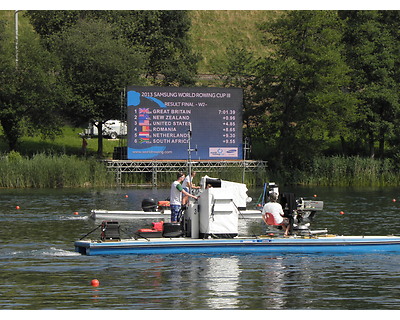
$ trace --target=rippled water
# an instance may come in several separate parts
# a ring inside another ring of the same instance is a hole
[[[141,200],[150,195],[161,201],[169,196],[167,189],[149,190],[116,189],[112,190],[4,190],[0,190],[0,265],[0,309],[127,309],[131,310],[224,309],[256,310],[289,309],[400,309],[400,254],[323,255],[319,254],[243,255],[185,255],[119,256],[82,256],[74,252],[73,243],[101,223],[87,218],[91,209],[128,210],[139,209]],[[326,228],[333,234],[374,235],[400,234],[400,189],[298,188],[284,191],[295,192],[297,196],[316,196],[325,202],[325,210],[317,216],[313,229]],[[241,221],[240,230],[244,234],[262,230],[261,221]],[[151,221],[136,220],[122,223],[122,228],[127,231],[149,226]],[[96,288],[89,284],[94,277],[100,281],[100,286]],[[249,195],[256,199],[261,190],[250,190]]]

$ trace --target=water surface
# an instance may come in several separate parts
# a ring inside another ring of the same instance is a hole
[[[385,309],[400,309],[400,255],[394,254],[327,255],[315,254],[188,255],[112,256],[82,256],[74,252],[73,242],[98,226],[102,221],[93,221],[87,218],[91,209],[126,210],[138,210],[142,199],[149,196],[162,201],[170,194],[168,189],[46,190],[12,190],[2,189],[0,193],[0,245],[0,309],[23,310],[27,309],[46,310],[90,309],[159,310],[240,310],[308,309],[313,310],[337,309],[342,310]],[[399,234],[400,188],[290,188],[285,192],[294,192],[298,195],[325,201],[325,210],[317,216],[312,229],[327,228],[332,233],[348,235],[376,235]],[[250,220],[240,222],[240,232],[245,235],[263,231],[260,221]],[[128,233],[150,225],[152,221],[136,220],[121,223],[121,228]],[[256,189],[248,191],[251,198],[257,199],[261,190]],[[94,288],[89,284],[94,277],[100,281],[100,287]]]

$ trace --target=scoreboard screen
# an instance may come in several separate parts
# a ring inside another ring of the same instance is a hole
[[[191,134],[190,148],[197,150],[191,152],[191,159],[196,160],[229,160],[242,159],[242,122],[243,94],[242,89],[232,88],[194,88],[172,87],[145,87],[129,86],[127,90],[128,139],[127,158],[134,160],[144,159],[167,160],[184,160],[188,158],[189,131]]]

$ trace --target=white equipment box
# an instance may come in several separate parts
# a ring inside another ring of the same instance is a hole
[[[206,237],[214,235],[218,237],[233,237],[238,235],[238,219],[239,211],[233,200],[233,194],[231,188],[209,188],[204,190],[201,194],[199,198],[200,228],[200,237]]]

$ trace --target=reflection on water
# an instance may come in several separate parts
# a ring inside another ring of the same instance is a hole
[[[206,261],[205,275],[204,276],[207,280],[206,285],[210,293],[207,302],[209,309],[231,309],[237,307],[238,303],[238,288],[240,272],[238,257],[214,257],[212,258],[207,258]]]
[[[284,307],[285,301],[282,296],[281,293],[284,285],[285,269],[284,265],[282,264],[282,260],[281,256],[276,258],[272,258],[274,263],[270,265],[265,267],[261,272],[261,276],[263,284],[264,290],[267,296],[267,299],[265,299],[265,309],[281,309]]]
[[[87,218],[91,209],[128,210],[138,210],[143,197],[153,197],[158,200],[165,199],[169,193],[168,189],[154,190],[113,189],[105,190],[0,190],[0,261],[2,268],[0,275],[0,309],[130,309],[134,310],[151,309],[175,310],[214,309],[267,310],[278,309],[398,309],[400,305],[399,291],[400,287],[400,256],[395,254],[379,255],[321,255],[275,254],[217,255],[114,256],[82,256],[74,252],[73,242],[101,223]],[[292,188],[285,191],[311,197],[315,194],[325,202],[324,211],[319,214],[313,225],[314,229],[327,228],[331,233],[346,234],[400,234],[400,188],[375,189],[327,188]],[[241,221],[239,233],[251,235],[262,231],[261,220]],[[133,231],[150,225],[151,221],[137,220],[121,223],[123,229]],[[89,282],[95,278],[100,280],[100,286],[94,289]],[[261,190],[250,190],[249,195],[256,200]]]

